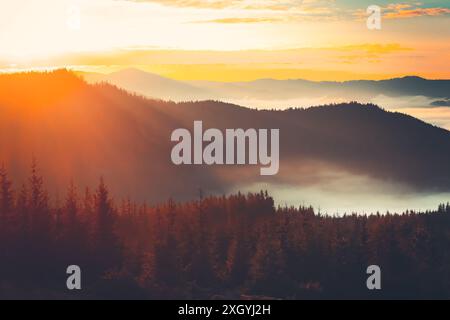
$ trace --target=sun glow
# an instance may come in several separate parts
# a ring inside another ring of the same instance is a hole
[[[316,0],[303,1],[303,6],[292,0],[274,6],[272,1],[257,1],[249,0],[240,2],[214,1],[167,1],[87,0],[18,0],[14,1],[2,1],[0,15],[0,70],[27,70],[41,68],[69,67],[79,70],[109,72],[131,67],[136,67],[180,80],[246,81],[261,78],[285,79],[302,77],[312,80],[376,79],[411,74],[434,78],[446,78],[450,76],[448,9],[418,10],[414,17],[406,19],[401,11],[394,17],[392,11],[403,9],[394,7],[385,8],[392,15],[383,22],[383,29],[375,32],[367,29],[365,21],[357,14],[367,6],[363,0],[347,8]]]

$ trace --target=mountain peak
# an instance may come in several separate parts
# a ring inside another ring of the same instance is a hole
[[[419,76],[403,76],[405,77],[397,78],[393,79],[393,80],[397,79],[408,80],[417,80],[424,81],[428,80],[424,78]]]
[[[137,68],[131,68],[133,67],[129,68],[128,68],[117,71],[110,74],[108,75],[111,76],[118,76],[137,77],[145,77],[149,78],[151,77],[155,78],[168,79],[168,78],[161,76],[157,74],[145,71]]]

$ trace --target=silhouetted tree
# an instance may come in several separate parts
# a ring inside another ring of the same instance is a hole
[[[99,263],[100,270],[105,270],[117,266],[120,262],[120,245],[116,234],[115,227],[116,212],[113,207],[112,200],[109,195],[109,192],[104,182],[102,177],[95,194],[94,209],[94,213],[96,217],[95,224],[94,239],[96,255],[101,255],[101,263]]]
[[[3,164],[0,168],[0,234],[4,234],[12,227],[13,221],[13,215],[12,217],[14,206],[14,201],[12,187],[12,182],[9,180],[6,169]]]

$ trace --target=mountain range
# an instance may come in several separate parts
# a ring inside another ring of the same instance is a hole
[[[187,102],[179,103],[148,99],[128,92],[106,83],[91,85],[71,72],[60,70],[49,73],[29,73],[0,75],[0,161],[4,161],[16,181],[26,181],[31,160],[35,156],[51,190],[60,192],[71,179],[82,185],[93,185],[102,175],[116,195],[155,201],[170,198],[187,199],[196,197],[200,188],[207,193],[223,193],[243,185],[261,185],[280,184],[296,187],[320,184],[321,182],[338,181],[339,175],[363,176],[416,190],[430,192],[450,192],[450,132],[401,113],[386,111],[373,104],[343,103],[303,109],[271,110],[256,110],[217,101]],[[174,143],[170,141],[171,132],[179,127],[192,130],[194,120],[202,120],[205,128],[280,128],[280,173],[272,177],[259,176],[259,166],[177,166],[171,163],[170,154]]]
[[[363,80],[340,82],[317,82],[298,79],[286,80],[263,79],[249,82],[219,82],[197,81],[179,81],[163,77],[137,69],[127,69],[109,74],[81,73],[88,83],[107,82],[128,90],[151,98],[176,101],[218,100],[265,108],[306,106],[323,102],[353,101],[370,102],[376,102],[385,97],[397,98],[404,97],[422,97],[427,98],[406,106],[415,107],[425,107],[448,106],[450,98],[450,80],[430,80],[413,76],[376,81]]]

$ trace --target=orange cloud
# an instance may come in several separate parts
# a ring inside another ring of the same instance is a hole
[[[403,51],[408,51],[413,49],[405,47],[397,43],[392,43],[390,44],[362,44],[342,46],[330,47],[329,49],[340,51],[360,51],[372,54],[386,54]]]
[[[393,3],[395,4],[390,4],[384,9],[389,10],[391,10],[396,11],[408,9],[412,8],[413,6],[412,4],[404,3]]]
[[[393,19],[408,18],[426,16],[438,16],[448,14],[450,14],[450,8],[437,7],[427,8],[420,8],[421,3],[409,4],[411,3],[393,3],[381,8],[383,13],[383,17],[387,19]],[[357,9],[352,14],[355,18],[360,19],[367,19],[367,13],[365,9]]]
[[[380,63],[383,56],[396,53],[407,51],[412,51],[412,48],[405,47],[400,45],[401,44],[393,43],[391,44],[364,44],[341,46],[326,48],[323,49],[330,50],[344,53],[336,57],[340,62],[348,64],[358,63],[362,63],[364,61],[372,63]]]
[[[388,6],[386,10],[392,10],[384,14],[384,17],[388,19],[403,18],[407,18],[425,16],[437,16],[441,15],[450,14],[450,8],[438,8],[440,7],[432,8],[413,8],[405,4],[398,4],[395,6]]]
[[[324,7],[332,5],[335,1],[333,0],[258,0],[132,0],[130,1],[140,2],[157,3],[166,6],[186,8],[209,9],[218,9],[233,8],[251,10],[260,10],[283,11],[294,9],[303,9],[317,6]]]

